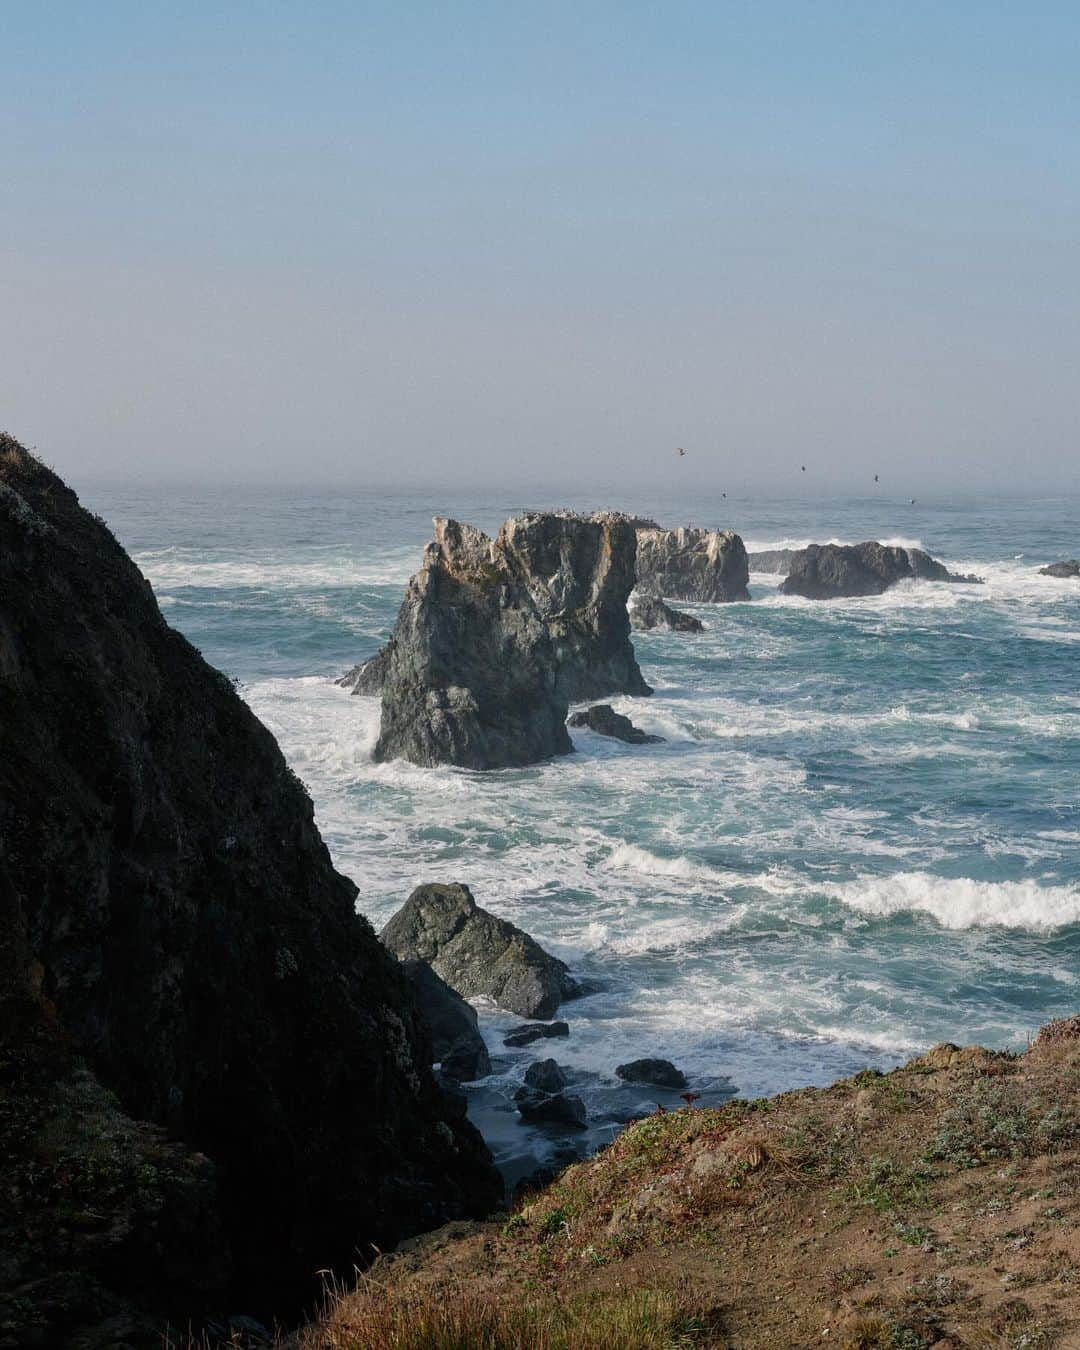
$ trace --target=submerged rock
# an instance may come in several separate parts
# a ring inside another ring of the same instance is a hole
[[[615,1071],[616,1076],[627,1082],[641,1083],[673,1089],[686,1088],[687,1081],[683,1073],[668,1060],[657,1058],[643,1058],[618,1066]]]
[[[587,1127],[587,1113],[585,1105],[581,1098],[572,1094],[559,1093],[552,1095],[522,1087],[515,1095],[515,1104],[523,1119],[532,1123],[547,1123],[579,1128]]]
[[[636,598],[629,612],[632,630],[648,631],[665,626],[675,632],[704,632],[704,624],[695,617],[668,606],[661,597],[644,595]]]
[[[638,585],[642,590],[672,599],[686,601],[731,602],[749,599],[747,555],[742,539],[733,531],[696,528],[661,529],[650,522],[638,524],[636,575]]]
[[[513,1048],[521,1048],[541,1039],[568,1037],[570,1028],[565,1021],[555,1021],[550,1023],[535,1023],[525,1024],[514,1029],[504,1037],[503,1045]]]
[[[478,907],[468,887],[458,884],[431,884],[419,886],[381,932],[382,942],[402,960],[425,960],[442,980],[463,998],[487,997],[505,1009],[525,1017],[550,1017],[562,1001],[577,996],[581,990],[563,962],[545,952],[528,934]]]
[[[565,724],[568,703],[613,693],[650,694],[633,653],[626,602],[634,583],[636,536],[629,519],[618,515],[581,516],[568,513],[533,513],[507,520],[494,541],[470,526],[439,518],[420,571],[411,579],[384,660],[382,718],[375,759],[404,758],[420,765],[451,764],[476,770],[534,763],[572,750]]]
[[[1038,574],[1058,578],[1080,578],[1080,560],[1073,559],[1052,563],[1040,569]]]
[[[954,574],[922,550],[883,545],[874,541],[854,545],[812,545],[796,553],[791,562],[789,574],[780,587],[781,593],[814,599],[851,598],[880,594],[898,582],[910,579],[921,579],[979,585],[980,579],[970,575]]]
[[[417,1007],[429,1033],[434,1061],[440,1063],[443,1074],[457,1080],[472,1081],[491,1073],[490,1057],[479,1029],[477,1014],[471,1006],[444,982],[425,960],[403,960],[402,968],[411,986]]]
[[[566,1086],[568,1080],[563,1069],[552,1057],[529,1064],[524,1076],[524,1082],[528,1087],[545,1092],[554,1093]]]
[[[384,1245],[458,1215],[481,1215],[499,1201],[501,1185],[477,1131],[448,1112],[430,1071],[431,1049],[403,974],[355,909],[357,887],[335,871],[314,822],[312,803],[271,736],[225,678],[164,621],[148,584],[102,522],[81,508],[74,493],[8,436],[0,450],[0,928],[0,1057],[27,1076],[18,1101],[36,1104],[19,1120],[0,1110],[1,1222],[23,1233],[16,1243],[0,1233],[6,1283],[21,1290],[38,1344],[93,1342],[84,1317],[196,1319],[207,1303],[288,1314],[316,1292],[316,1269],[352,1270],[356,1251]],[[76,1197],[88,1240],[71,1234],[70,1207],[50,1235],[45,1194]],[[19,1150],[29,1150],[33,1167],[19,1173]],[[101,1124],[96,1143],[83,1134],[91,1119]]]
[[[610,705],[594,705],[585,710],[574,713],[569,719],[567,725],[576,728],[587,728],[599,734],[634,744],[648,744],[663,743],[664,737],[648,734],[635,727],[629,718],[615,712]]]

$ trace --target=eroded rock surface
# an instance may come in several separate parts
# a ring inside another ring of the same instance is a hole
[[[874,541],[854,545],[811,545],[795,554],[791,561],[788,575],[780,587],[781,593],[814,599],[851,598],[881,594],[902,580],[919,579],[979,585],[979,577],[955,574],[922,550],[883,545]]]
[[[456,1215],[482,1213],[500,1198],[500,1184],[480,1138],[467,1123],[449,1116],[428,1067],[432,1053],[402,972],[355,910],[356,886],[335,871],[314,823],[311,802],[269,733],[231,687],[161,616],[149,585],[100,521],[81,508],[73,492],[11,439],[3,436],[0,447],[0,894],[5,903],[2,939],[22,931],[21,954],[8,963],[8,987],[35,990],[39,1021],[3,1019],[7,1058],[40,1063],[47,1098],[51,1069],[33,1031],[43,1016],[91,1076],[114,1106],[119,1133],[129,1128],[153,1151],[153,1126],[163,1126],[185,1154],[209,1158],[198,1203],[220,1223],[196,1224],[186,1272],[177,1266],[164,1303],[138,1261],[105,1263],[109,1297],[158,1312],[181,1301],[195,1317],[206,1294],[192,1269],[232,1251],[226,1280],[233,1309],[284,1311],[312,1292],[319,1267],[348,1270],[367,1242],[385,1245]],[[52,1250],[42,1267],[32,1252],[9,1277],[32,1290],[69,1258]],[[163,1183],[157,1225],[190,1233],[180,1208],[193,1203]],[[106,1183],[81,1192],[81,1211],[109,1222],[117,1211]],[[65,1162],[41,1140],[45,1185],[67,1186]],[[16,1146],[6,1134],[0,1141],[4,1196],[24,1194],[7,1171]],[[163,1172],[183,1173],[188,1164],[161,1145]]]
[[[716,602],[749,600],[747,554],[741,537],[733,531],[686,527],[669,530],[660,528],[650,522],[637,525],[637,585],[644,591],[674,600]]]
[[[1052,563],[1040,569],[1038,574],[1058,578],[1080,578],[1080,560],[1073,559]]]
[[[534,513],[507,520],[494,540],[470,526],[439,518],[419,572],[410,581],[382,666],[382,721],[374,756],[379,760],[404,758],[420,765],[451,764],[476,770],[530,764],[572,750],[564,722],[568,703],[613,693],[650,694],[633,653],[626,604],[635,578],[635,530],[627,517],[615,515],[580,516],[569,513]]]
[[[564,1000],[575,997],[581,990],[563,962],[545,952],[528,934],[478,907],[468,887],[460,884],[430,884],[417,887],[404,905],[381,932],[381,940],[400,960],[423,960],[462,998],[487,997],[499,1006],[524,1017],[550,1017]]]
[[[659,628],[667,628],[675,632],[704,632],[704,624],[694,616],[677,610],[666,604],[662,598],[651,595],[640,595],[635,598],[629,612],[632,629],[638,631],[649,631]]]

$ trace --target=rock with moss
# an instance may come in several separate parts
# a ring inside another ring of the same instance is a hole
[[[571,752],[565,721],[568,703],[609,693],[650,694],[634,655],[625,603],[634,584],[635,532],[627,517],[613,515],[582,516],[571,513],[532,513],[506,521],[495,539],[453,520],[438,519],[420,571],[411,579],[381,668],[382,714],[375,759],[403,758],[422,765],[448,764],[482,770],[528,764]]]
[[[312,803],[271,736],[222,675],[163,620],[149,585],[109,532],[60,480],[11,439],[0,437],[0,896],[24,929],[25,945],[8,978],[37,990],[41,1008],[132,1127],[131,1158],[150,1155],[156,1126],[187,1155],[204,1154],[213,1165],[213,1205],[221,1223],[184,1225],[184,1207],[198,1210],[193,1191],[160,1190],[159,1223],[191,1234],[187,1268],[176,1266],[172,1292],[195,1313],[205,1298],[200,1271],[228,1248],[228,1305],[252,1313],[288,1313],[314,1293],[318,1268],[351,1270],[357,1253],[496,1203],[501,1185],[476,1131],[449,1113],[430,1073],[431,1047],[403,974],[356,910],[357,886],[336,872],[314,823]],[[138,1261],[116,1260],[101,1277],[111,1297],[166,1307]],[[40,1247],[14,1274],[24,1287],[44,1288],[57,1258]],[[116,1212],[104,1193],[86,1196],[87,1225]],[[34,1227],[36,1208],[17,1189],[12,1222]],[[60,1156],[45,1163],[47,1186],[69,1185]],[[32,1036],[13,1043],[14,1058],[39,1054]]]

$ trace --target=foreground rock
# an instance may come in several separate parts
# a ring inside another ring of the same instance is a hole
[[[499,1199],[500,1183],[480,1138],[467,1123],[450,1118],[429,1070],[432,1053],[402,972],[355,910],[356,886],[335,871],[313,821],[312,803],[271,736],[231,687],[162,617],[147,583],[107,530],[52,473],[6,436],[0,442],[0,1034],[1,1279],[14,1301],[0,1318],[14,1343],[92,1343],[100,1317],[186,1323],[208,1306],[286,1313],[315,1292],[317,1268],[347,1270],[372,1241],[382,1246],[456,1215],[483,1213]]]
[[[379,656],[383,702],[376,760],[403,758],[422,765],[451,764],[478,770],[521,765],[571,752],[565,721],[568,703],[613,693],[650,694],[634,656],[625,604],[634,584],[636,536],[629,518],[615,515],[581,516],[565,513],[533,513],[506,521],[495,540],[469,526],[439,518],[419,572],[411,579],[387,650]],[[356,680],[367,681],[366,668]]]
[[[636,598],[629,612],[632,630],[647,631],[665,627],[676,632],[704,632],[704,625],[698,618],[668,606],[660,596],[643,595]]]
[[[683,1073],[668,1060],[656,1058],[643,1058],[618,1066],[615,1071],[616,1076],[627,1082],[648,1084],[673,1089],[680,1089],[687,1086],[687,1081]]]
[[[381,932],[381,940],[400,960],[423,960],[462,998],[487,997],[499,1006],[526,1018],[549,1018],[562,1002],[582,992],[563,962],[545,952],[528,934],[478,907],[468,887],[458,884],[430,884],[417,887],[404,905]]]
[[[555,1021],[550,1023],[531,1023],[515,1028],[504,1037],[503,1045],[513,1048],[522,1048],[541,1039],[568,1037],[570,1028],[565,1021]]]
[[[901,581],[919,579],[979,585],[979,577],[955,574],[921,550],[883,545],[874,541],[854,545],[812,545],[796,553],[791,561],[788,575],[780,587],[781,593],[815,599],[852,598],[880,594]]]
[[[637,525],[637,584],[643,591],[676,600],[714,602],[731,602],[749,599],[747,555],[741,537],[731,530],[715,531],[694,527],[665,530],[648,521]]]
[[[529,1065],[524,1075],[525,1086],[544,1092],[554,1093],[566,1086],[568,1080],[564,1071],[554,1059],[548,1058]]]
[[[579,1096],[560,1092],[552,1095],[524,1087],[515,1094],[515,1104],[523,1119],[532,1123],[549,1123],[583,1129],[587,1123],[586,1107]]]
[[[430,1037],[433,1057],[446,1076],[461,1081],[472,1081],[491,1073],[490,1058],[473,1008],[442,980],[427,962],[422,960],[407,960],[402,962],[402,968],[412,989],[416,1004]]]
[[[1038,574],[1058,578],[1080,578],[1080,560],[1073,559],[1054,563],[1040,569]]]
[[[664,737],[648,734],[635,727],[629,718],[615,712],[610,705],[594,705],[585,710],[574,713],[569,719],[567,725],[574,728],[587,728],[599,734],[634,744],[648,744],[663,743]]]
[[[790,569],[791,564],[798,551],[794,549],[779,549],[753,552],[748,553],[748,565],[751,572],[781,575],[786,575]]]

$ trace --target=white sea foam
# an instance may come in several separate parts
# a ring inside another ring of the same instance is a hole
[[[260,591],[317,590],[400,584],[403,588],[419,564],[419,552],[414,548],[376,557],[362,557],[344,553],[306,560],[287,560],[276,550],[262,554],[207,560],[204,550],[173,547],[165,549],[134,553],[134,560],[156,590],[170,591],[183,588],[256,590]]]
[[[867,875],[850,882],[831,884],[823,888],[827,895],[862,913],[883,917],[905,912],[927,913],[944,928],[956,930],[998,927],[1047,932],[1080,922],[1080,887],[1041,884],[1034,881],[986,882],[965,878],[942,878],[926,872],[906,872],[883,878]]]

